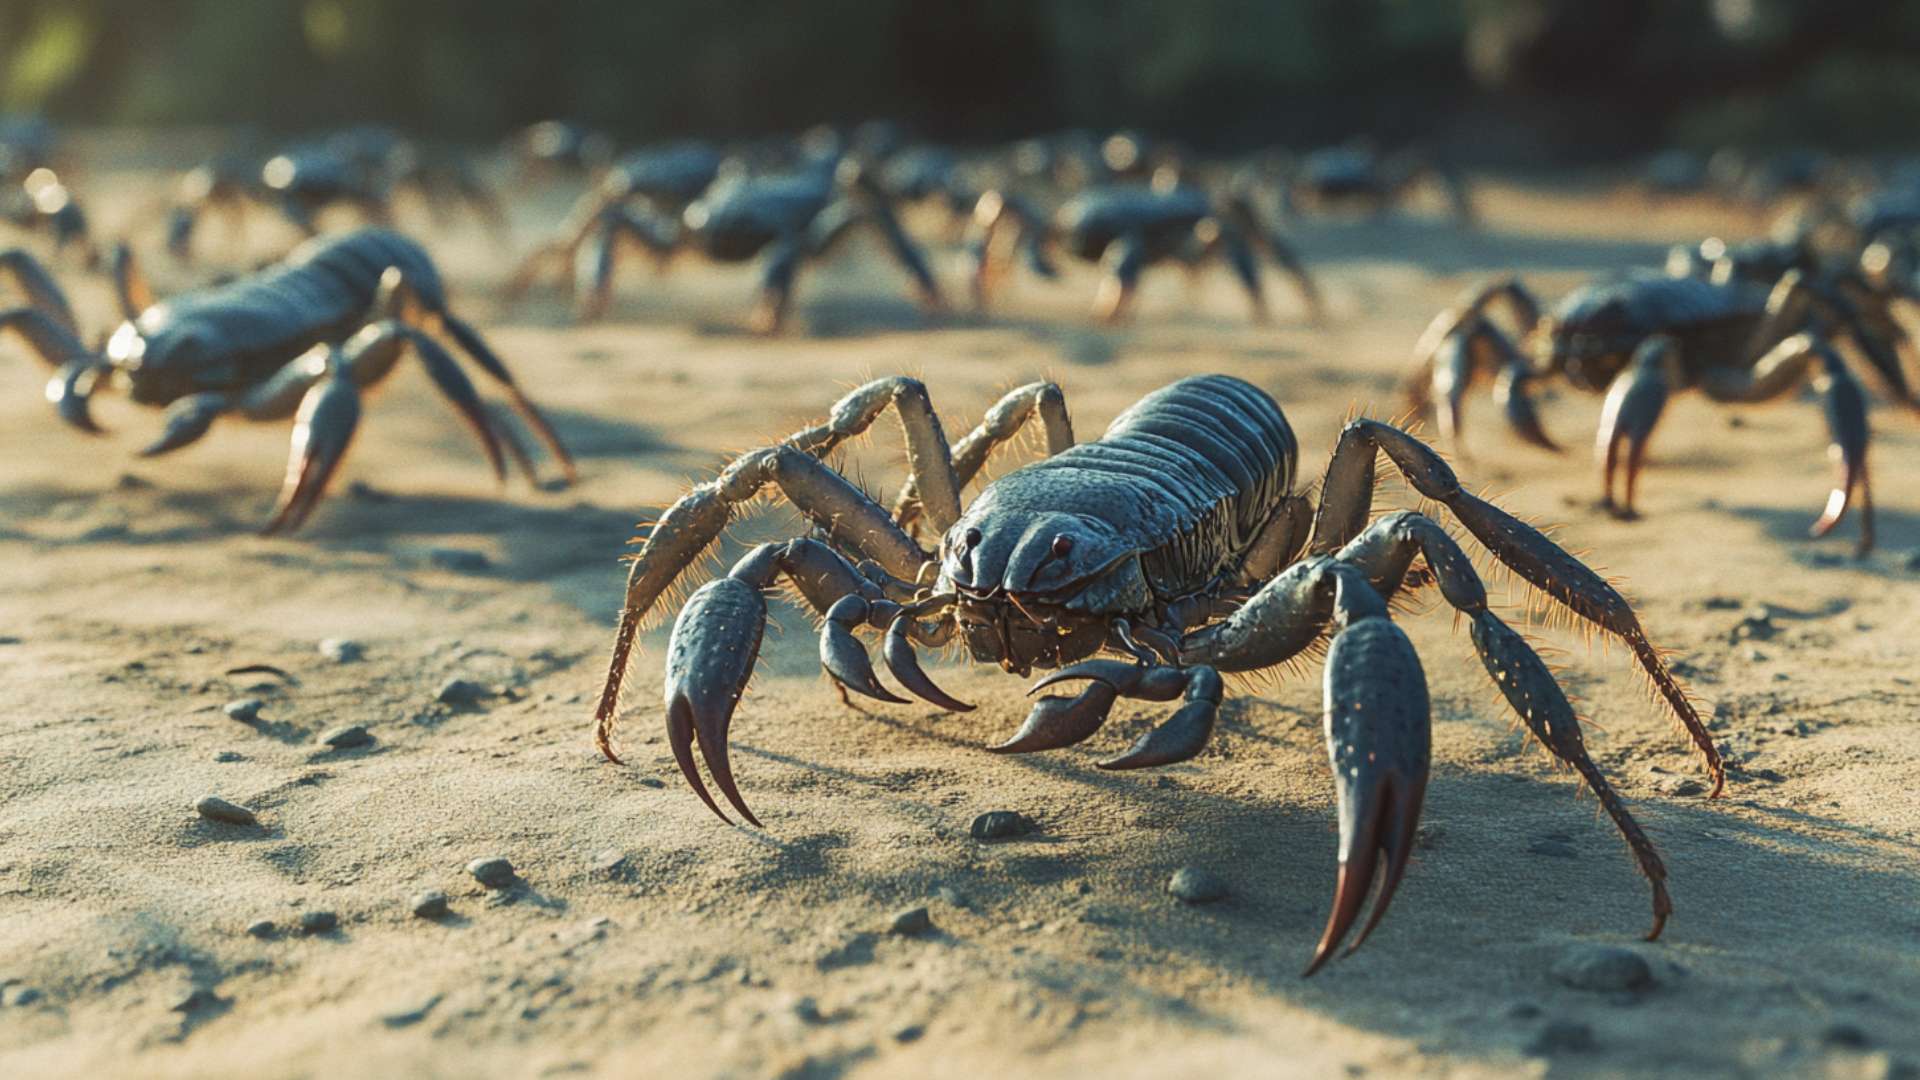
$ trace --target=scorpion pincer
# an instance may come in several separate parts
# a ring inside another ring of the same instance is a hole
[[[99,431],[88,410],[92,395],[109,386],[122,388],[138,404],[166,408],[163,433],[140,454],[158,456],[195,442],[222,416],[269,422],[295,416],[288,473],[266,533],[296,530],[321,499],[358,426],[361,391],[386,378],[409,349],[475,432],[499,477],[505,474],[502,447],[533,477],[530,455],[503,415],[483,400],[444,344],[443,335],[484,371],[573,479],[573,462],[556,434],[477,331],[450,311],[439,274],[420,246],[392,230],[367,229],[311,241],[276,266],[223,285],[158,302],[124,244],[115,252],[113,271],[124,321],[100,349],[85,348],[68,299],[44,268],[25,251],[0,252],[0,278],[11,278],[28,302],[0,311],[0,336],[13,330],[54,372],[46,394],[64,421],[87,432]]]
[[[597,743],[610,759],[622,681],[643,619],[672,584],[760,492],[774,489],[818,526],[816,535],[757,546],[680,610],[667,648],[665,700],[669,744],[690,786],[725,819],[695,767],[696,744],[714,784],[745,820],[758,824],[736,786],[727,751],[729,725],[757,657],[767,612],[763,591],[783,575],[821,616],[820,659],[841,688],[885,701],[904,701],[881,683],[856,633],[866,627],[882,633],[885,665],[904,690],[950,711],[971,709],[932,683],[914,650],[959,639],[973,659],[1019,674],[1053,668],[1033,689],[1084,682],[1076,697],[1041,697],[1019,731],[992,750],[1014,754],[1069,746],[1096,733],[1119,698],[1182,702],[1175,713],[1100,767],[1125,771],[1193,759],[1213,735],[1229,674],[1269,671],[1326,643],[1325,729],[1339,809],[1339,867],[1333,911],[1307,972],[1317,970],[1349,935],[1377,882],[1378,896],[1353,948],[1379,923],[1407,866],[1429,774],[1430,717],[1424,672],[1409,640],[1390,618],[1390,600],[1430,583],[1468,620],[1478,658],[1525,726],[1594,790],[1651,885],[1654,937],[1672,910],[1660,856],[1585,749],[1580,722],[1555,677],[1524,638],[1494,613],[1468,555],[1435,520],[1411,511],[1371,517],[1377,459],[1382,453],[1420,494],[1446,507],[1501,563],[1585,622],[1624,641],[1666,704],[1691,734],[1720,792],[1723,766],[1699,717],[1621,593],[1538,531],[1466,491],[1438,455],[1399,428],[1362,418],[1343,429],[1314,503],[1298,490],[1298,444],[1278,404],[1257,387],[1226,376],[1197,376],[1153,392],[1117,418],[1098,441],[1077,445],[1060,388],[1041,382],[1014,390],[950,447],[921,382],[881,378],[842,398],[825,422],[742,456],[666,510],[634,557],[607,680],[596,713]],[[833,450],[867,430],[890,405],[904,426],[911,478],[890,510],[823,463]],[[960,496],[994,451],[1037,418],[1050,456],[994,480],[963,510]],[[935,550],[920,546],[921,526],[939,537]]]

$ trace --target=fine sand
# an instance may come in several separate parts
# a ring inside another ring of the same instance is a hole
[[[98,410],[115,434],[93,442],[60,426],[37,392],[42,370],[7,346],[0,445],[0,1076],[892,1076],[1907,1075],[1920,1066],[1920,667],[1920,427],[1876,408],[1881,551],[1857,563],[1845,537],[1805,539],[1830,480],[1823,421],[1813,398],[1738,413],[1684,398],[1660,427],[1635,524],[1595,511],[1594,398],[1560,392],[1544,419],[1572,449],[1559,458],[1518,444],[1478,396],[1462,474],[1620,578],[1699,696],[1732,765],[1726,799],[1702,798],[1697,760],[1617,649],[1544,627],[1587,714],[1595,753],[1665,854],[1677,912],[1659,943],[1643,944],[1648,892],[1595,803],[1516,728],[1445,609],[1403,616],[1433,687],[1434,761],[1421,844],[1389,916],[1361,952],[1300,978],[1332,897],[1336,835],[1315,671],[1234,693],[1212,746],[1191,764],[1122,776],[1093,769],[1170,707],[1133,703],[1081,748],[1018,758],[985,753],[1025,716],[1024,683],[993,669],[935,666],[936,679],[980,709],[845,708],[820,675],[808,619],[783,605],[733,732],[735,771],[765,830],[722,825],[683,784],[663,735],[661,628],[632,668],[618,767],[596,754],[588,731],[635,526],[738,451],[813,421],[847,387],[875,374],[919,374],[955,433],[1011,385],[1046,376],[1062,383],[1083,439],[1144,392],[1189,372],[1225,372],[1257,382],[1284,403],[1313,476],[1350,410],[1392,416],[1409,348],[1429,317],[1480,275],[1515,270],[1553,297],[1596,270],[1658,260],[1665,245],[1730,223],[1702,208],[1662,209],[1571,187],[1494,189],[1484,230],[1466,234],[1417,218],[1298,229],[1334,315],[1316,330],[1275,280],[1275,326],[1251,328],[1227,275],[1152,271],[1130,326],[1091,326],[1092,272],[1013,283],[995,316],[923,317],[878,249],[861,243],[803,276],[791,330],[769,341],[744,333],[753,272],[687,263],[661,277],[636,258],[606,323],[574,329],[557,297],[498,303],[510,259],[469,228],[420,226],[455,293],[580,455],[581,483],[566,490],[495,489],[474,444],[414,367],[374,399],[334,495],[296,537],[257,538],[285,462],[287,427],[222,424],[201,444],[158,461],[132,457],[159,417],[115,401]],[[1652,984],[1597,992],[1555,978],[1571,954],[1616,945],[1645,958]],[[898,485],[899,436],[890,419],[848,464],[871,489]],[[157,173],[96,174],[103,222],[132,222]],[[1167,894],[1170,874],[1189,865],[1224,878],[1226,898],[1191,906]],[[968,826],[988,810],[1016,810],[1039,825],[1029,837],[980,843]],[[801,528],[777,507],[741,520],[721,554]],[[103,285],[64,270],[89,328],[111,323]],[[555,220],[563,196],[517,205],[519,246]],[[212,794],[253,809],[254,827],[202,820],[194,803]],[[464,867],[498,855],[519,872],[509,889],[483,888]],[[451,914],[417,919],[409,897],[443,889]],[[331,750],[317,735],[364,724],[371,744]],[[455,676],[486,692],[470,705],[435,701]],[[365,657],[340,664],[317,649],[332,637],[357,641]],[[896,913],[926,906],[932,928],[891,934]],[[264,703],[251,724],[223,712],[244,697]],[[302,934],[302,914],[326,911],[338,927]],[[1388,482],[1382,505],[1418,505]],[[960,297],[952,249],[939,268]]]

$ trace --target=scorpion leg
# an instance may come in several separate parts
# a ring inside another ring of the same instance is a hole
[[[1811,378],[1813,386],[1821,394],[1831,437],[1830,453],[1838,465],[1838,477],[1820,518],[1811,527],[1813,537],[1826,536],[1844,517],[1857,490],[1861,499],[1862,527],[1857,553],[1863,556],[1871,550],[1875,540],[1867,456],[1870,435],[1864,389],[1829,343],[1809,333],[1787,337],[1750,369],[1711,368],[1701,377],[1701,390],[1716,402],[1754,403],[1780,398]]]
[[[15,248],[0,252],[0,277],[11,281],[17,289],[25,295],[28,307],[43,313],[71,336],[78,339],[79,329],[71,305],[64,292],[43,265],[30,253],[23,249]]]
[[[1321,292],[1295,249],[1277,231],[1261,230],[1255,233],[1256,241],[1264,248],[1269,259],[1292,281],[1308,312],[1310,320],[1316,325],[1326,323],[1327,316]]]
[[[723,821],[727,819],[702,782],[694,763],[693,748],[697,743],[708,772],[727,800],[750,824],[761,825],[740,794],[731,769],[728,738],[731,717],[750,678],[764,632],[767,609],[763,592],[784,575],[817,612],[825,613],[820,648],[823,664],[841,685],[884,701],[905,702],[882,689],[851,629],[860,625],[884,625],[904,609],[885,598],[882,585],[864,576],[832,548],[814,539],[802,539],[759,545],[736,563],[730,572],[695,591],[676,619],[667,649],[665,699],[669,744],[688,784]]]
[[[103,430],[91,418],[89,406],[92,393],[101,383],[101,378],[111,370],[102,359],[87,349],[58,313],[39,307],[0,308],[0,341],[10,332],[18,334],[31,352],[55,371],[46,386],[46,396],[61,418],[70,425],[89,434],[98,434]]]
[[[272,517],[262,531],[267,535],[298,529],[318,503],[351,442],[360,417],[360,388],[384,378],[394,367],[403,349],[410,346],[437,386],[479,437],[497,477],[505,478],[502,451],[479,395],[452,357],[429,335],[390,319],[365,328],[342,348],[337,357],[329,351],[316,373],[311,354],[290,363],[286,382],[269,381],[247,404],[250,418],[275,418],[298,379],[313,378],[298,407],[285,482]],[[177,417],[170,410],[168,431],[147,453],[161,453],[199,437],[216,415],[183,410]]]
[[[433,313],[454,340],[505,393],[514,410],[533,431],[560,465],[566,483],[571,484],[577,479],[577,471],[572,456],[543,414],[523,392],[509,370],[472,326],[445,309]]]
[[[622,241],[631,238],[646,248],[660,266],[676,244],[665,228],[624,208],[615,206],[602,213],[599,226],[583,244],[576,246],[574,256],[575,292],[578,297],[578,317],[585,322],[602,318],[611,304],[613,280]]]
[[[1023,249],[1030,269],[1038,276],[1047,280],[1057,279],[1058,272],[1048,253],[1049,231],[1043,218],[1026,200],[1017,195],[989,190],[977,199],[964,243],[972,269],[970,283],[976,308],[984,309],[1001,269],[996,260],[995,241],[1001,229],[1010,223],[1016,231],[1014,243]]]
[[[1555,453],[1561,449],[1545,431],[1529,390],[1540,377],[1511,339],[1479,311],[1457,321],[1449,311],[1438,317],[1416,347],[1417,369],[1405,383],[1408,399],[1418,408],[1435,405],[1441,431],[1450,448],[1465,456],[1463,410],[1465,396],[1481,373],[1497,370],[1493,394],[1513,432],[1524,441]],[[1445,328],[1436,335],[1434,327]]]
[[[155,304],[156,297],[130,246],[123,241],[115,244],[111,257],[111,275],[114,282],[116,295],[123,317],[129,320],[137,319],[140,314]]]
[[[1713,781],[1712,793],[1716,798],[1724,789],[1724,768],[1712,738],[1687,695],[1644,630],[1630,604],[1612,585],[1534,528],[1463,489],[1451,468],[1432,450],[1400,429],[1370,419],[1351,421],[1342,432],[1322,483],[1322,499],[1315,516],[1311,552],[1331,553],[1360,533],[1371,513],[1376,459],[1383,452],[1418,493],[1443,503],[1500,562],[1581,619],[1624,641],[1655,689],[1695,743]]]
[[[621,687],[642,621],[658,599],[722,532],[735,511],[771,483],[840,545],[873,560],[888,576],[911,582],[921,581],[932,560],[878,503],[819,461],[848,439],[865,432],[890,404],[898,410],[907,439],[909,463],[920,487],[929,521],[943,533],[960,514],[949,450],[923,383],[898,377],[876,380],[856,389],[834,405],[827,421],[796,433],[776,446],[752,451],[736,459],[714,480],[687,493],[659,518],[632,561],[620,623],[615,637],[607,679],[595,712],[596,743],[607,758],[617,761],[611,742]]]
[[[1051,456],[1073,447],[1075,438],[1062,389],[1054,382],[1034,382],[1013,390],[988,409],[978,426],[952,445],[950,452],[956,490],[963,489],[982,471],[994,450],[1013,438],[1031,418],[1038,418],[1044,435],[1046,456]],[[904,528],[911,528],[921,515],[917,481],[911,478],[902,488],[894,503],[894,519]]]
[[[1102,277],[1094,306],[1094,313],[1101,322],[1112,324],[1120,322],[1129,311],[1146,261],[1146,245],[1144,237],[1136,233],[1127,233],[1111,242],[1104,251],[1100,262]]]
[[[1615,378],[1604,400],[1595,448],[1602,460],[1602,507],[1624,520],[1638,517],[1634,507],[1638,476],[1643,466],[1647,444],[1669,398],[1671,382],[1668,371],[1677,361],[1677,344],[1666,335],[1655,335],[1642,342],[1635,350],[1628,368]],[[1623,472],[1622,501],[1613,501],[1615,469]]]
[[[784,324],[791,298],[793,284],[803,253],[802,245],[796,239],[789,237],[777,241],[771,246],[762,275],[760,294],[749,320],[750,328],[757,334],[772,334],[778,332]]]
[[[1489,610],[1485,588],[1465,551],[1432,519],[1413,512],[1399,512],[1377,519],[1337,554],[1337,559],[1360,570],[1378,594],[1389,598],[1399,590],[1416,553],[1423,558],[1448,603],[1469,618],[1475,648],[1488,673],[1520,719],[1555,756],[1575,768],[1600,800],[1652,887],[1653,924],[1647,939],[1657,938],[1673,907],[1665,887],[1666,870],[1657,851],[1585,749],[1579,721],[1561,686],[1525,639]]]

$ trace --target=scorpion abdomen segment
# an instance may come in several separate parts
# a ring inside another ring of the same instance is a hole
[[[1165,596],[1187,594],[1206,584],[1249,545],[1290,489],[1297,458],[1297,442],[1279,406],[1269,396],[1244,381],[1220,376],[1200,376],[1180,381],[1147,396],[1116,419],[1100,440],[1041,463],[1042,467],[1078,455],[1076,464],[1093,472],[1120,472],[1130,455],[1151,456],[1166,463],[1155,478],[1172,492],[1173,519],[1165,526],[1138,537],[1147,574],[1155,590]]]

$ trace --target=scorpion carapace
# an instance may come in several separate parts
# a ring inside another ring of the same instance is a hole
[[[448,348],[449,341],[484,372],[572,478],[572,461],[556,434],[477,331],[450,311],[440,276],[422,248],[397,232],[367,229],[309,242],[280,264],[220,286],[157,302],[124,244],[115,252],[113,269],[125,321],[98,351],[83,346],[70,303],[44,267],[23,251],[0,252],[0,280],[10,279],[25,296],[26,305],[0,310],[0,337],[13,330],[54,372],[46,393],[61,417],[82,431],[99,432],[88,407],[93,394],[113,386],[124,390],[135,403],[166,408],[164,432],[141,455],[162,455],[199,440],[222,416],[257,421],[295,420],[286,481],[265,532],[297,529],[320,501],[359,424],[361,390],[384,380],[410,350],[479,439],[498,476],[504,477],[503,449],[535,478],[525,445],[499,410],[483,400]]]
[[[1298,447],[1279,405],[1252,384],[1222,376],[1197,376],[1153,392],[1119,417],[1099,441],[1077,446],[1060,389],[1044,382],[1007,394],[966,437],[949,446],[923,384],[908,378],[878,379],[842,398],[825,422],[742,456],[666,510],[634,557],[609,671],[595,717],[597,744],[610,759],[621,686],[641,623],[674,581],[716,540],[737,510],[770,485],[816,524],[817,534],[754,548],[725,575],[696,590],[677,616],[667,650],[665,700],[669,745],[690,786],[724,819],[694,763],[696,744],[713,782],[736,811],[757,825],[732,776],[727,729],[757,657],[767,611],[763,591],[784,576],[822,617],[820,658],[839,687],[888,702],[906,701],[881,683],[856,632],[879,630],[887,669],[905,691],[950,711],[972,708],[939,688],[918,663],[915,647],[945,645],[958,632],[972,658],[1018,673],[1053,668],[1033,689],[1081,681],[1077,697],[1043,696],[1000,753],[1064,748],[1096,733],[1119,697],[1183,704],[1103,768],[1130,769],[1181,762],[1202,752],[1216,725],[1228,674],[1269,671],[1327,642],[1325,723],[1340,815],[1339,866],[1334,909],[1307,973],[1323,965],[1354,927],[1377,878],[1380,893],[1353,947],[1379,922],[1407,865],[1429,771],[1430,720],[1424,673],[1409,641],[1389,617],[1394,596],[1430,582],[1470,622],[1475,652],[1523,723],[1596,792],[1653,888],[1653,937],[1671,912],[1661,858],[1584,748],[1580,723],[1559,684],[1526,640],[1495,614],[1468,556],[1437,522],[1412,511],[1371,517],[1376,459],[1383,452],[1418,493],[1443,505],[1503,564],[1587,623],[1623,640],[1697,746],[1720,792],[1723,769],[1705,728],[1623,596],[1534,528],[1465,491],[1446,462],[1401,429],[1371,420],[1353,420],[1341,433],[1315,505],[1296,490]],[[866,431],[889,405],[903,422],[911,478],[888,510],[823,462],[841,444]],[[1049,457],[993,480],[964,511],[959,497],[993,452],[1031,420],[1041,424]],[[940,538],[935,551],[920,546],[921,525]]]

